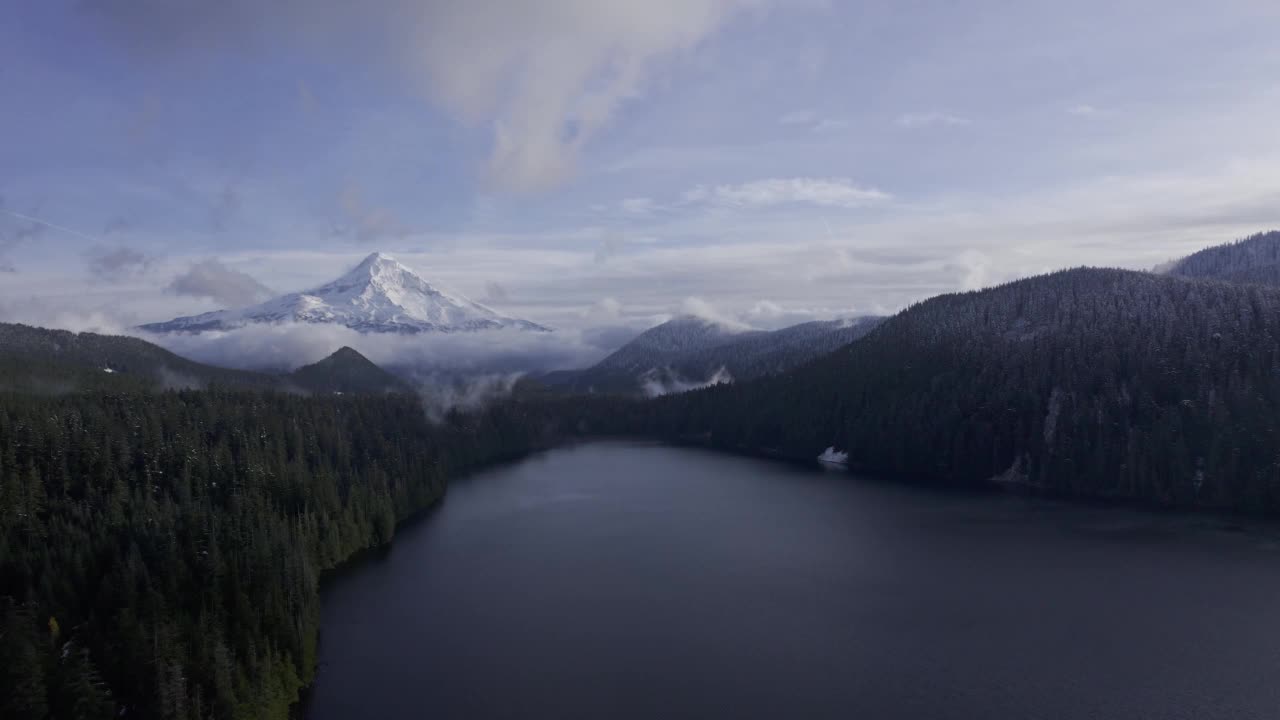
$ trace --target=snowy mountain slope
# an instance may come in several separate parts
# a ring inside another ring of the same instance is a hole
[[[485,306],[435,287],[394,259],[381,253],[374,253],[345,275],[332,282],[304,292],[292,293],[243,309],[218,311],[139,326],[143,330],[159,333],[181,332],[190,333],[233,329],[259,323],[299,322],[341,325],[362,332],[388,333],[459,332],[509,328],[547,332],[545,327],[525,320],[504,316]]]

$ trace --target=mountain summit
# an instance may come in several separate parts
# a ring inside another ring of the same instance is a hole
[[[436,288],[392,257],[374,252],[353,269],[335,281],[307,291],[292,293],[243,309],[217,311],[139,326],[143,330],[159,333],[181,332],[192,333],[233,329],[253,324],[295,322],[341,325],[362,332],[390,333],[461,332],[508,328],[536,331],[549,331],[546,327],[524,320],[501,315],[492,309],[461,296]]]
[[[297,385],[312,392],[379,394],[391,392],[413,392],[412,386],[383,369],[352,348],[344,346],[327,357],[313,364],[298,368],[288,377]]]

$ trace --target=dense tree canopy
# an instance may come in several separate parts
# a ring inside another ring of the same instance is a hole
[[[448,474],[528,450],[543,441],[544,426],[517,404],[467,416],[452,414],[440,425],[428,424],[418,399],[406,396],[306,398],[282,393],[183,392],[154,394],[0,395],[0,689],[0,718],[80,717],[223,718],[282,717],[313,673],[318,615],[317,577],[356,551],[389,540],[398,521],[440,498]]]

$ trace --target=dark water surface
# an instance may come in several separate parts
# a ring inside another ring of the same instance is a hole
[[[602,443],[555,451],[454,483],[443,507],[399,532],[390,551],[342,574],[324,589],[320,672],[309,702],[310,720],[345,718],[1176,718],[1217,719],[1280,718],[1280,551],[1266,534],[1228,531],[1216,520],[1075,505],[1035,499],[911,488],[705,452],[644,444]]]

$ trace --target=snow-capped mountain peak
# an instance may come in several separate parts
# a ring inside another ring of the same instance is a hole
[[[381,252],[376,252],[369,255],[353,269],[338,279],[313,291],[316,295],[328,292],[341,292],[358,286],[368,292],[381,293],[393,300],[403,299],[407,293],[439,293],[436,289],[407,267],[394,258]]]
[[[497,320],[502,317],[492,309],[462,297],[434,287],[391,256],[374,252],[348,273],[334,281],[306,293],[331,307],[349,307],[391,322],[407,320],[427,321],[437,325],[451,327],[481,320]]]
[[[156,332],[196,332],[233,329],[251,324],[293,322],[338,324],[363,332],[386,332],[403,333],[472,331],[507,328],[542,331],[547,328],[525,320],[504,316],[490,308],[432,285],[391,256],[375,252],[338,279],[310,290],[284,295],[254,306],[238,310],[224,310],[140,326],[145,330]]]

